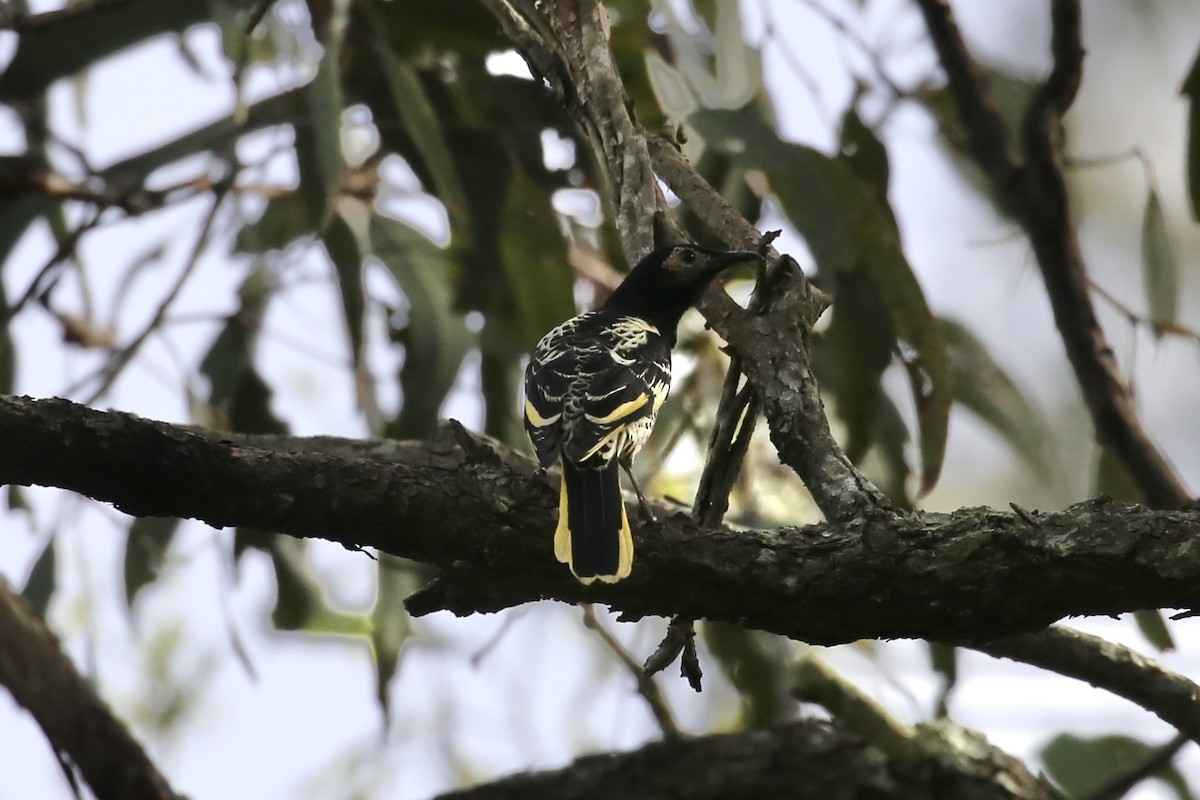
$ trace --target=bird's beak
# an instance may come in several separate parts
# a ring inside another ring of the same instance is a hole
[[[710,271],[714,274],[718,273],[735,265],[749,261],[764,261],[763,256],[756,252],[744,250],[737,250],[727,252],[712,259],[709,265]]]

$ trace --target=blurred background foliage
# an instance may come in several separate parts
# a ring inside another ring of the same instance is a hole
[[[0,99],[22,145],[0,157],[0,318],[0,392],[20,391],[21,363],[40,356],[12,333],[30,314],[49,314],[67,347],[89,354],[88,371],[61,391],[85,402],[102,402],[163,329],[184,284],[213,270],[237,270],[237,294],[179,385],[194,423],[243,433],[284,434],[291,430],[259,352],[266,316],[294,288],[297,259],[321,252],[333,310],[316,339],[344,340],[355,408],[367,437],[432,437],[451,397],[469,395],[480,408],[481,431],[525,450],[518,412],[523,359],[544,331],[604,296],[624,269],[593,152],[543,82],[526,75],[484,5],[464,0],[131,0],[7,39]],[[817,372],[845,451],[902,506],[915,508],[935,486],[964,413],[1013,453],[1032,502],[1059,503],[1094,493],[1138,499],[1117,465],[1083,454],[1084,426],[1052,419],[953,302],[932,302],[903,242],[892,187],[894,142],[882,132],[904,110],[918,109],[964,182],[983,194],[985,186],[966,159],[946,91],[903,2],[794,3],[831,28],[840,52],[847,93],[811,105],[827,116],[828,141],[799,141],[783,132],[802,94],[814,94],[808,59],[766,11],[727,0],[610,0],[611,44],[637,118],[650,131],[678,135],[695,168],[751,220],[785,231],[785,245],[835,301],[814,341]],[[87,108],[89,74],[132,48],[164,35],[205,80],[230,82],[234,101],[224,117],[201,122],[172,140],[99,166],[60,128],[46,92],[66,82],[75,94],[83,135],[102,108]],[[268,555],[277,590],[270,622],[280,631],[369,641],[382,708],[407,643],[422,629],[403,612],[402,599],[430,577],[426,567],[381,557],[371,609],[348,611],[310,564],[307,544],[266,531],[238,530],[225,556],[233,574],[250,551]],[[1158,78],[1190,100],[1188,173],[1157,175],[1144,150],[1111,161],[1143,165],[1139,274],[1142,296],[1102,295],[1125,327],[1197,346],[1180,299],[1184,273],[1195,270],[1194,249],[1180,244],[1157,181],[1187,182],[1193,208],[1200,204],[1200,60],[1190,73]],[[638,466],[651,492],[689,500],[727,363],[717,342],[692,318],[682,332],[675,391]],[[727,625],[707,625],[704,650],[740,700],[713,727],[767,725],[798,713],[782,682],[793,644]],[[817,519],[804,491],[759,435],[733,496],[729,521],[749,525],[797,524]],[[83,259],[79,245],[92,230],[198,201],[207,204],[199,231],[170,229],[105,265]],[[127,606],[162,579],[181,525],[178,520],[125,520],[124,582]],[[1114,745],[1138,755],[1141,742],[1059,737],[1048,743],[1045,763],[1071,795],[1087,794],[1086,765],[1108,763]],[[175,681],[202,675],[205,667],[169,668],[181,634],[173,630],[152,642],[146,712],[166,727],[185,702]],[[992,63],[983,57],[998,106],[1017,120],[1038,74],[1037,65]],[[25,595],[43,615],[64,577],[55,536],[48,535],[27,576]],[[150,314],[135,288],[181,237],[190,253]],[[49,230],[55,247],[32,271],[10,256],[30,230]],[[220,32],[220,69],[190,49],[196,26]],[[929,662],[945,679],[940,709],[958,674],[954,651],[933,647]],[[1103,15],[1196,20],[1195,13],[1146,7]],[[686,209],[678,217],[696,241],[718,244]],[[783,52],[785,66],[766,84],[766,47]],[[879,19],[889,20],[918,44],[884,36]],[[1096,212],[1083,177],[1077,187],[1084,215]],[[1180,798],[1190,795],[1179,773],[1163,773]],[[1159,648],[1172,645],[1162,625],[1146,633]],[[749,294],[748,274],[730,283],[735,297]],[[23,492],[8,489],[8,509],[25,508]],[[756,20],[757,37],[748,36],[743,13]],[[1095,463],[1082,489],[1079,463]],[[1043,14],[1035,2],[1013,16]]]

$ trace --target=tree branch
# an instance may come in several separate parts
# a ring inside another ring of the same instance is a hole
[[[1033,98],[1022,122],[1021,141],[1024,164],[1018,165],[1008,150],[1007,134],[971,59],[946,0],[918,0],[968,139],[970,154],[988,177],[998,201],[1019,222],[1029,238],[1045,284],[1060,335],[1094,425],[1098,441],[1125,466],[1150,505],[1159,508],[1177,508],[1188,502],[1191,496],[1139,421],[1130,391],[1121,379],[1113,352],[1097,320],[1088,290],[1088,279],[1071,216],[1069,196],[1059,160],[1058,134],[1062,118],[1072,103],[1081,79],[1084,52],[1080,38],[1080,6],[1078,0],[1051,0],[1053,68]]]
[[[1036,517],[1037,527],[1012,514],[976,509],[777,530],[704,529],[677,512],[679,507],[660,505],[661,522],[639,526],[638,570],[621,584],[583,587],[553,559],[549,542],[558,501],[549,476],[537,478],[532,463],[522,460],[510,467],[490,446],[450,455],[445,439],[427,445],[442,452],[440,464],[389,463],[324,455],[271,452],[207,438],[181,428],[120,413],[95,411],[63,400],[0,399],[0,483],[53,485],[110,503],[134,515],[196,518],[215,526],[240,525],[368,547],[444,567],[444,576],[409,601],[416,614],[445,608],[460,614],[494,611],[536,599],[604,602],[631,617],[679,614],[730,621],[814,643],[831,644],[866,638],[914,637],[976,643],[1039,628],[1068,615],[1119,613],[1140,608],[1200,607],[1200,551],[1191,545],[1200,534],[1200,512],[1161,512],[1097,501]]]
[[[783,271],[772,308],[764,315],[748,314],[720,290],[709,290],[700,308],[708,321],[741,358],[741,366],[759,396],[780,459],[798,474],[829,521],[846,522],[892,507],[888,500],[845,456],[830,431],[816,379],[811,370],[808,339],[813,325],[829,304],[829,297],[810,284],[794,262]],[[732,247],[757,248],[762,235],[698,175],[680,152],[659,137],[650,139],[650,153],[659,174],[700,219]],[[774,261],[780,256],[771,248],[767,256]]]
[[[23,600],[0,579],[0,683],[7,687],[17,702],[32,714],[58,754],[65,754],[78,768],[99,800],[179,800],[175,794],[122,723],[116,718],[63,652],[52,634],[25,606]]]
[[[971,646],[975,649],[998,658],[1007,658],[1076,678],[1125,698],[1148,710],[1190,737],[1200,741],[1200,687],[1183,676],[1168,670],[1157,662],[1132,650],[1059,625],[1038,633],[1021,635]]]
[[[977,735],[961,731],[955,741],[955,751],[914,766],[900,766],[863,741],[824,722],[809,719],[782,727],[653,744],[629,753],[583,757],[562,770],[516,775],[477,787],[440,796],[439,800],[500,800],[534,798],[565,800],[615,796],[628,800],[671,800],[682,797],[704,800],[735,798],[787,798],[791,800],[855,800],[859,798],[922,800],[945,798],[1057,800],[1058,794],[1045,783],[1037,780],[1016,760],[989,746]]]

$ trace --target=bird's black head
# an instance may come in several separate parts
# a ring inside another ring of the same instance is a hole
[[[688,244],[680,244],[661,248],[650,253],[635,266],[604,304],[606,309],[643,318],[655,325],[665,334],[673,336],[675,328],[684,312],[698,301],[711,281],[722,271],[736,264],[763,258],[753,251],[719,251]]]

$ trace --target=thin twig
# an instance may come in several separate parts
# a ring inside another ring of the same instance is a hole
[[[174,283],[163,298],[148,324],[128,344],[112,355],[105,365],[97,371],[77,382],[67,390],[66,394],[73,394],[99,377],[100,383],[83,403],[89,405],[105,394],[144,343],[159,327],[165,319],[169,309],[194,271],[207,244],[214,221],[226,194],[232,186],[236,176],[231,173],[227,178],[216,185],[213,190],[213,204],[203,223],[195,244],[187,262]]]
[[[600,622],[595,614],[593,604],[583,604],[583,618],[585,626],[594,632],[609,651],[614,654],[635,678],[638,692],[646,702],[665,739],[674,740],[683,737],[668,703],[652,676],[648,675],[621,644]]]

